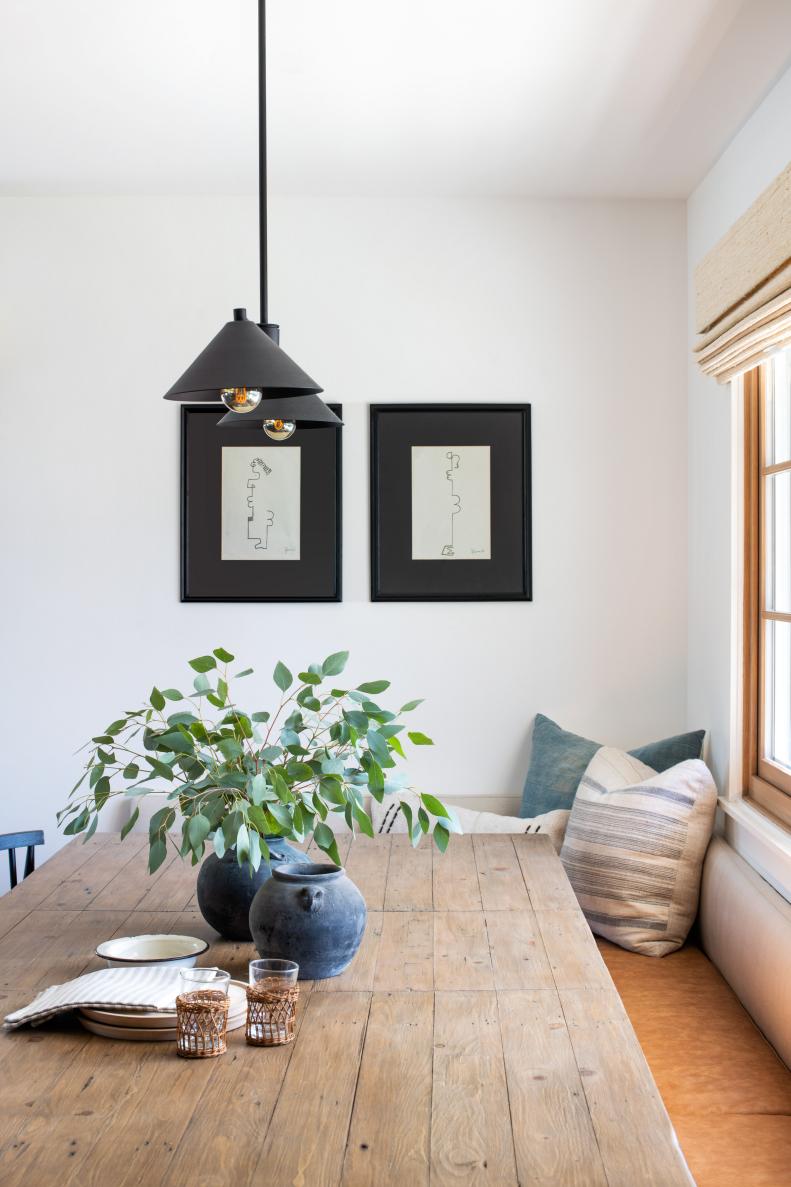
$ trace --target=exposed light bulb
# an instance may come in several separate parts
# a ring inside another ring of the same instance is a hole
[[[262,426],[265,434],[274,441],[284,441],[290,438],[295,431],[296,425],[294,421],[286,421],[279,419],[268,419],[264,421]]]
[[[262,397],[261,389],[242,387],[229,387],[221,390],[221,400],[231,412],[242,414],[252,411],[260,404]]]

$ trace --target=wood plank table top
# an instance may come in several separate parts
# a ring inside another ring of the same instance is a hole
[[[632,1028],[557,857],[546,836],[454,836],[444,857],[426,844],[413,851],[405,837],[339,838],[345,867],[366,898],[370,916],[361,949],[349,969],[335,980],[301,983],[297,1041],[284,1048],[247,1047],[243,1029],[229,1034],[227,1055],[203,1062],[179,1059],[172,1043],[120,1043],[87,1034],[72,1018],[4,1034],[0,1040],[0,1180],[1,1184],[225,1187],[259,1182],[271,1187],[416,1187],[487,1184],[497,1187],[673,1187],[692,1184],[669,1120]],[[174,931],[204,937],[212,943],[201,963],[218,964],[245,981],[252,945],[222,941],[197,912],[194,869],[174,856],[153,877],[146,874],[147,838],[133,834],[123,843],[109,834],[71,843],[0,901],[0,991],[4,1014],[27,1003],[41,989],[99,967],[93,948],[110,936]]]

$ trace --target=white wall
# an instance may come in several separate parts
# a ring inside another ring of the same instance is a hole
[[[689,359],[689,650],[688,725],[705,724],[711,731],[711,765],[722,793],[728,785],[733,673],[731,665],[731,497],[732,405],[730,389],[701,374],[692,358],[694,294],[692,273],[696,264],[791,160],[791,70],[787,71],[688,200],[687,217],[690,352]]]
[[[392,678],[395,698],[427,697],[417,719],[437,748],[417,752],[411,765],[420,788],[451,796],[519,793],[526,769],[530,720],[540,709],[580,732],[615,744],[634,745],[680,730],[686,723],[686,452],[684,207],[678,203],[277,200],[272,203],[271,309],[288,351],[344,405],[344,600],[341,605],[181,605],[178,600],[178,408],[159,397],[238,304],[257,308],[255,210],[250,198],[55,198],[0,201],[2,408],[4,747],[1,827],[44,826],[50,850],[59,843],[53,818],[80,766],[75,747],[158,685],[180,684],[186,659],[221,644],[257,668],[262,702],[271,695],[268,675],[277,657],[295,666],[348,647],[355,678]],[[368,603],[367,403],[374,400],[532,400],[534,437],[534,599],[531,604]],[[696,698],[693,725],[710,725],[710,707]]]

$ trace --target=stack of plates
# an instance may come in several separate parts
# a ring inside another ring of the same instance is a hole
[[[103,1008],[83,1007],[78,1010],[79,1021],[86,1030],[103,1037],[128,1041],[176,1041],[176,1011],[156,1012],[131,1011],[127,1008]],[[231,981],[229,993],[230,998],[227,1028],[232,1031],[246,1025],[246,985],[239,981]]]

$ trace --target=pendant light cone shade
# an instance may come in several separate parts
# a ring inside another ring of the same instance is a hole
[[[261,388],[265,399],[268,392],[291,397],[317,394],[323,389],[308,375],[255,323],[247,319],[245,310],[234,310],[234,320],[226,324],[163,397],[168,400],[204,402],[221,402],[221,390],[229,388]]]
[[[294,422],[299,429],[341,427],[343,423],[316,394],[293,396],[276,394],[268,397],[265,392],[261,403],[255,410],[243,415],[230,411],[218,421],[218,428],[229,429],[260,428],[265,421],[278,420],[285,422]]]

